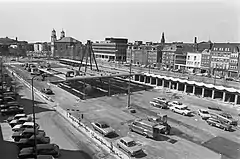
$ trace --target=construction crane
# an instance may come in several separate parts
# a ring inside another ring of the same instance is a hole
[[[85,75],[87,70],[88,64],[88,57],[89,59],[90,67],[91,71],[93,67],[93,63],[94,61],[97,71],[99,72],[98,66],[97,63],[94,52],[92,48],[92,42],[89,40],[87,40],[87,44],[86,45],[85,50],[82,56],[80,65],[79,66],[79,70],[80,72],[83,65],[84,57],[86,61],[84,66],[85,66],[84,74],[85,72]]]

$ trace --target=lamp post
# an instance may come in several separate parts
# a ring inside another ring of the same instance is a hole
[[[3,82],[3,56],[1,56],[1,80],[2,92],[1,91],[2,95],[2,100],[4,100],[4,95]],[[1,52],[0,51],[0,53],[1,53]]]
[[[129,76],[128,89],[128,103],[127,108],[130,108],[130,106],[131,100],[130,102],[131,98],[130,99],[131,90],[130,86],[131,80],[131,75],[132,69],[131,71],[132,67],[132,48],[131,46],[130,59],[130,63]]]
[[[34,158],[37,159],[37,149],[36,144],[37,146],[36,137],[36,123],[35,112],[34,97],[34,89],[33,82],[35,77],[39,76],[40,75],[35,75],[37,76],[33,76],[31,79],[32,89],[32,110],[33,116],[34,130],[34,148],[33,146],[34,153]]]

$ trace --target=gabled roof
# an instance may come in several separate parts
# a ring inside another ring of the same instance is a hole
[[[65,43],[81,43],[81,42],[71,37],[65,37],[61,38],[61,39],[56,41],[56,43],[60,42]]]

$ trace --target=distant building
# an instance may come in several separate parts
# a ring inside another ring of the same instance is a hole
[[[187,69],[200,70],[201,66],[201,61],[202,53],[200,52],[188,52],[187,55],[186,63],[186,67]]]
[[[71,37],[65,37],[65,33],[62,29],[60,39],[57,40],[57,37],[56,32],[53,28],[51,38],[51,56],[56,57],[68,58],[75,59],[80,59],[82,55],[83,49],[83,47],[82,42],[79,41]]]
[[[126,61],[127,47],[128,47],[127,42],[128,44],[128,39],[118,38],[105,38],[105,41],[98,42],[92,43],[92,47],[95,55],[96,55],[96,58],[105,59],[105,60],[120,61]]]
[[[232,53],[236,51],[235,47],[229,44],[225,43],[214,43],[212,48],[211,51],[211,65],[212,73],[222,77],[228,76],[228,71],[230,68],[230,58]],[[232,66],[233,71],[236,67],[237,70],[237,67]]]
[[[1,51],[2,55],[6,55],[21,56],[26,56],[26,51],[28,43],[29,42],[23,41],[19,41],[17,38],[17,36],[15,39],[11,39],[7,37],[3,38],[0,38],[0,53]]]
[[[172,44],[171,45],[167,45],[163,47],[162,52],[162,67],[170,69],[174,69],[175,55],[176,50],[177,52],[177,46]]]
[[[206,49],[202,51],[201,60],[201,69],[203,73],[207,72],[210,73],[211,72],[210,68],[212,67],[210,67],[211,61],[211,52],[210,54],[211,50],[210,49]]]

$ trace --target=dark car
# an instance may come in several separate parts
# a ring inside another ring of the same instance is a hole
[[[1,104],[3,104],[13,101],[17,100],[16,99],[10,96],[5,96],[3,100],[1,98],[0,103]]]
[[[14,102],[3,104],[0,105],[1,110],[2,109],[6,109],[10,107],[15,106],[21,107],[18,103],[14,101]]]
[[[228,124],[224,123],[217,119],[212,118],[208,118],[206,121],[209,125],[217,127],[226,130],[224,131],[228,131],[232,130],[232,126]]]
[[[35,147],[37,147],[37,155],[52,155],[54,157],[58,157],[60,155],[59,146],[55,144],[39,144]],[[20,159],[33,158],[34,156],[34,154],[33,147],[28,147],[30,148],[23,148],[19,153],[18,158]]]
[[[42,93],[49,94],[53,94],[53,91],[49,88],[45,88],[41,90]]]
[[[28,147],[33,147],[34,145],[34,136],[29,137],[31,138],[23,138],[21,139],[17,142],[16,143],[19,148],[20,149]],[[36,140],[37,144],[49,144],[50,142],[50,138],[48,137],[38,135],[37,137],[36,135]]]
[[[11,106],[5,109],[1,109],[1,113],[3,116],[6,115],[10,115],[24,113],[24,108],[17,106]]]
[[[220,107],[216,106],[208,106],[208,109],[210,109],[218,111],[222,111],[222,109]]]
[[[23,138],[29,138],[33,136],[34,134],[34,129],[30,128],[28,129],[26,129],[20,132],[14,132],[12,136],[12,138],[15,140],[13,141],[18,141]],[[46,135],[45,131],[43,130],[36,130],[36,136],[40,136],[41,138],[41,136],[45,137]]]

